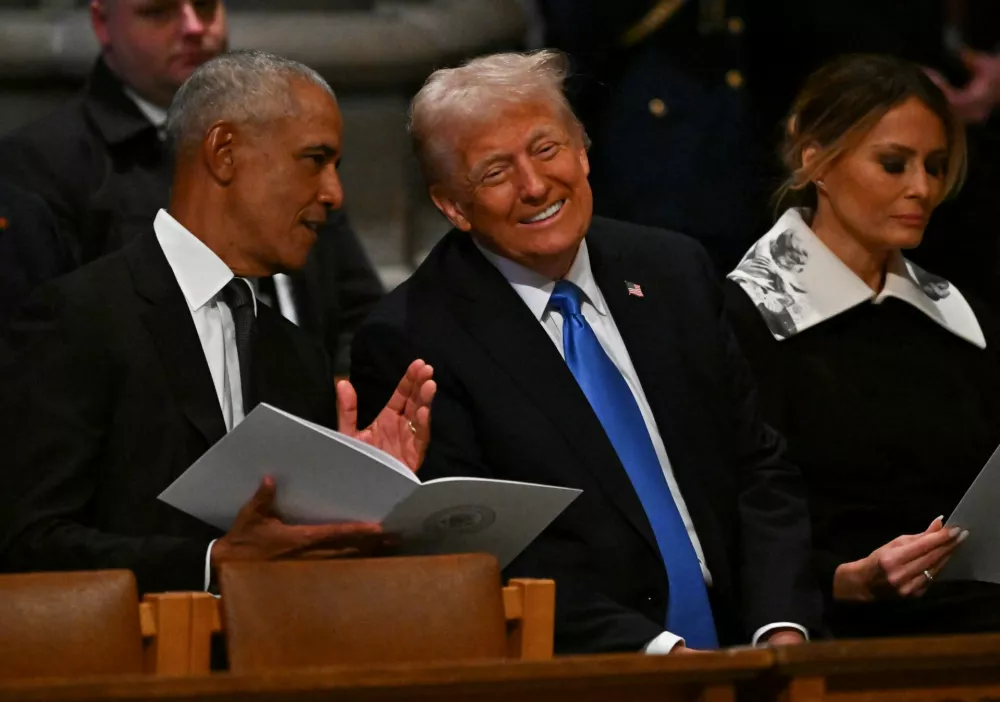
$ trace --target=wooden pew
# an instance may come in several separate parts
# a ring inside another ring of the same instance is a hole
[[[1000,634],[973,636],[818,642],[807,646],[782,647],[775,649],[775,673],[778,684],[777,695],[771,698],[786,702],[1000,702]]]
[[[396,666],[377,668],[325,668],[294,672],[244,676],[222,674],[180,677],[139,677],[11,683],[0,687],[0,702],[121,702],[128,699],[138,702],[307,702],[332,699],[341,702],[378,702],[394,700],[405,702],[560,702],[627,702],[648,700],[658,702],[735,702],[735,684],[758,676],[773,666],[773,653],[768,649],[731,651],[691,656],[656,656],[632,655],[562,657],[543,661],[484,662],[428,666]]]
[[[210,647],[212,635],[222,632],[218,598],[202,592],[178,592],[146,596],[140,606],[140,622],[145,643],[145,672],[157,675],[191,675],[208,673],[210,669]],[[503,590],[504,609],[508,625],[508,657],[520,660],[544,660],[552,657],[555,598],[555,584],[553,580],[512,579]]]

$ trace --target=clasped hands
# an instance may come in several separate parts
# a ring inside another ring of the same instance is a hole
[[[211,562],[214,567],[228,560],[316,559],[367,554],[391,545],[394,537],[384,533],[379,524],[351,523],[312,525],[287,525],[274,510],[276,487],[272,478],[265,478],[251,500],[242,507],[228,533],[216,541],[211,550]],[[420,468],[430,440],[430,406],[436,391],[432,367],[421,360],[415,360],[408,368],[389,401],[373,422],[364,429],[357,429],[357,395],[349,381],[343,380],[336,384],[338,430],[393,455],[415,472]]]

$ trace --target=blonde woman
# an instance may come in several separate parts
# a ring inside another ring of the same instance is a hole
[[[779,195],[787,209],[729,276],[726,303],[740,342],[758,378],[767,420],[787,436],[790,458],[801,467],[807,483],[813,527],[815,566],[828,598],[828,622],[837,636],[865,636],[1000,630],[1000,587],[972,582],[933,582],[968,533],[941,525],[1000,441],[1000,335],[984,307],[944,280],[907,261],[902,251],[918,246],[935,206],[960,187],[966,164],[964,132],[943,94],[917,66],[885,56],[852,56],[835,60],[811,76],[796,100],[788,124],[785,157],[790,177]],[[779,293],[773,284],[775,275],[783,282]]]

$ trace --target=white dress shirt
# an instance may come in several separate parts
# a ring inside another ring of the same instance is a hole
[[[231,310],[223,299],[222,290],[235,277],[227,265],[210,249],[162,208],[154,219],[154,232],[187,303],[211,374],[227,431],[231,430],[244,419],[244,411],[235,324]],[[212,541],[206,554],[205,589],[209,586]],[[254,296],[254,310],[256,315],[257,300]],[[254,287],[244,280],[252,292]]]
[[[163,141],[166,137],[165,129],[167,120],[167,110],[139,96],[135,91],[128,87],[124,87],[124,92],[133,102],[152,125],[156,127],[158,131],[158,136]]]
[[[672,470],[668,455],[653,414],[624,342],[592,273],[586,240],[583,240],[573,263],[564,278],[579,287],[583,293],[581,312],[597,337],[603,349],[623,376],[637,403],[671,494],[677,507],[699,562],[707,586],[711,586],[712,578],[705,562],[704,554],[690,515]],[[517,263],[486,250],[477,243],[477,247],[507,280],[539,321],[560,354],[564,358],[562,313],[556,308],[548,305],[556,282]],[[645,653],[668,653],[684,639],[669,632],[664,632],[647,645]],[[776,628],[794,628],[806,634],[804,627],[789,623],[776,623],[760,628],[753,637],[754,644],[766,633]]]

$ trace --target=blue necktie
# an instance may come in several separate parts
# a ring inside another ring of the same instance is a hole
[[[703,649],[719,648],[706,586],[697,556],[664,475],[638,405],[622,374],[604,351],[596,335],[581,313],[581,290],[569,281],[557,281],[549,303],[561,312],[563,319],[563,343],[566,362],[601,423],[629,477],[650,523],[666,568],[669,588],[666,629],[684,638],[688,647]]]

